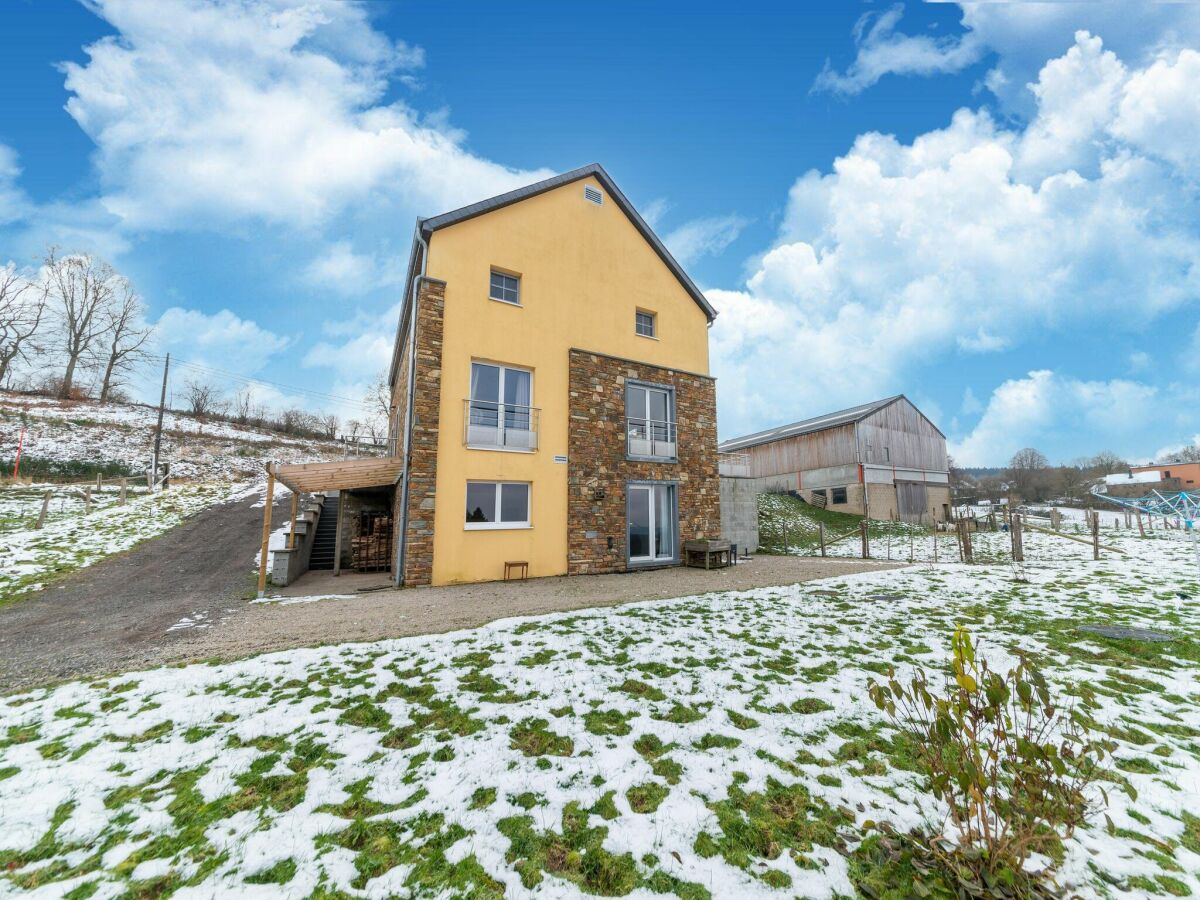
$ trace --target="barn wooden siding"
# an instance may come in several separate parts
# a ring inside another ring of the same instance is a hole
[[[821,431],[787,438],[748,448],[742,451],[749,455],[752,477],[760,477],[829,467],[858,462],[854,428],[852,423]]]
[[[939,472],[948,471],[945,437],[907,399],[903,398],[867,416],[858,424],[859,438],[863,448],[862,463],[889,464],[899,467]]]
[[[785,438],[741,450],[749,459],[751,476],[757,478],[853,465],[862,462],[935,472],[947,472],[946,438],[906,399],[901,399],[871,414],[857,424],[851,423],[823,430]],[[859,442],[864,450],[860,456]]]

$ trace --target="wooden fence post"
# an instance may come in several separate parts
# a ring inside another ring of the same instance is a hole
[[[1097,561],[1100,560],[1099,527],[1099,515],[1093,516],[1092,527],[1093,558]]]
[[[818,523],[818,533],[820,548],[820,554],[822,557],[826,557],[825,528],[823,523]]]
[[[933,545],[933,561],[936,565],[938,562],[938,535],[935,524],[935,529],[932,535]]]
[[[867,519],[865,518],[860,522],[862,549],[862,559],[869,559],[869,528]]]
[[[263,598],[265,594],[268,560],[268,551],[271,527],[271,520],[274,484],[274,475],[273,464],[267,463],[267,481],[261,539],[260,564],[258,579],[258,597]]]
[[[1011,537],[1012,545],[1012,554],[1014,562],[1024,562],[1023,549],[1023,539],[1020,513],[1012,515]]]
[[[52,490],[47,490],[44,495],[42,505],[38,517],[34,526],[35,529],[41,529],[44,525],[48,512],[48,508],[52,495]]]
[[[98,491],[102,489],[102,477],[100,473],[97,473],[96,480],[96,484],[95,486]]]
[[[1141,537],[1145,537],[1146,533],[1143,520],[1141,511],[1139,510],[1136,515],[1138,529]]]

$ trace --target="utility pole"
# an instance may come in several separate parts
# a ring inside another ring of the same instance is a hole
[[[160,400],[160,405],[158,411],[156,433],[152,461],[152,470],[151,487],[152,491],[158,476],[162,428],[166,395],[170,357],[169,352],[165,358],[164,370]]]

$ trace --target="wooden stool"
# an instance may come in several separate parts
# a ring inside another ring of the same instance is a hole
[[[528,561],[506,561],[504,564],[504,580],[508,581],[515,570],[520,570],[519,580],[525,581],[528,577]]]

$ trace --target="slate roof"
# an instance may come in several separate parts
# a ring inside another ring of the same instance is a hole
[[[905,399],[903,394],[856,406],[741,437],[728,440],[719,444],[718,452],[727,452],[741,450],[782,439],[816,432],[860,421],[881,409],[901,399]]]

